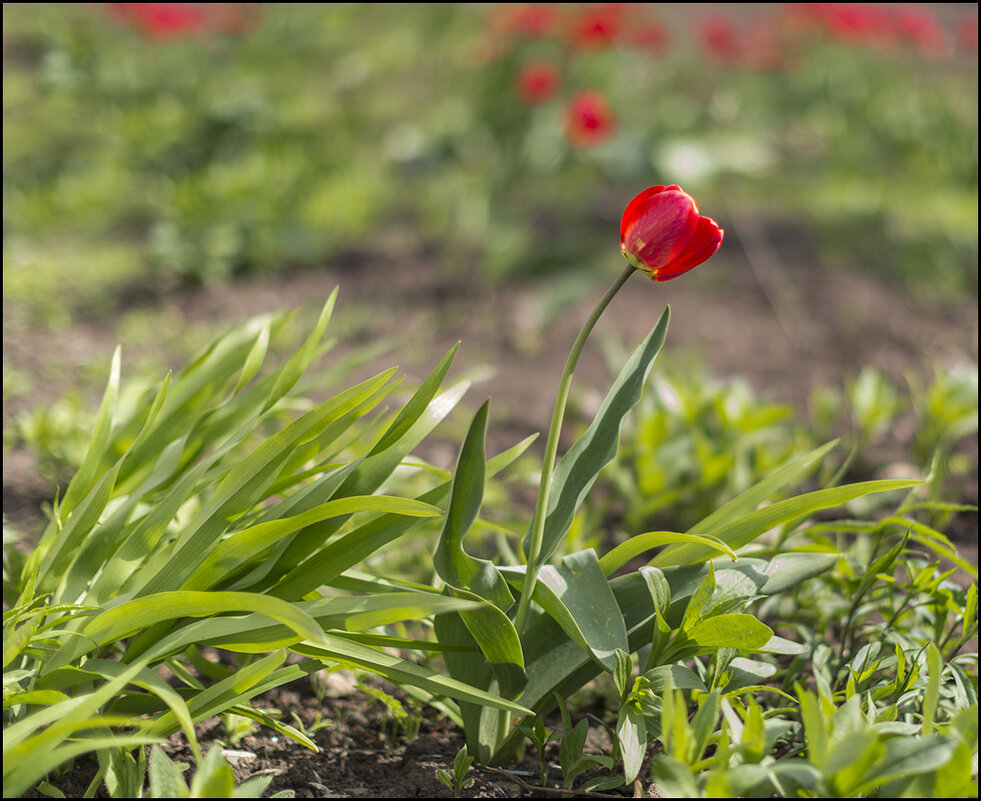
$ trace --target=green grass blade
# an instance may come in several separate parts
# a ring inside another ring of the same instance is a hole
[[[599,560],[603,573],[608,577],[625,564],[642,553],[652,548],[677,543],[687,543],[700,544],[727,555],[735,561],[736,556],[730,547],[718,538],[663,531],[656,531],[636,535],[615,547],[607,553]]]
[[[707,519],[713,519],[712,526],[705,526],[703,521],[687,533],[693,533],[698,529],[699,536],[716,536],[735,550],[751,542],[769,529],[795,519],[803,518],[819,510],[836,507],[854,499],[871,493],[910,488],[923,482],[911,480],[880,480],[863,482],[820,490],[783,500],[749,513],[738,516],[720,516],[717,511]],[[652,565],[660,567],[688,564],[708,559],[715,554],[714,549],[698,544],[679,544],[670,546],[651,560]]]
[[[329,584],[342,573],[362,561],[382,547],[424,523],[425,519],[390,516],[385,516],[366,524],[330,543],[299,566],[277,586],[275,594],[285,598],[300,598],[324,584]],[[529,437],[506,451],[488,460],[486,464],[486,477],[490,478],[514,462],[530,445],[536,437]],[[451,482],[448,481],[419,496],[417,500],[431,504],[441,504],[449,494]]]
[[[142,745],[151,745],[159,742],[159,738],[132,735],[126,736],[86,737],[81,741],[49,749],[40,747],[32,743],[23,755],[12,756],[12,767],[10,773],[4,773],[3,784],[5,797],[19,797],[33,787],[46,775],[56,768],[82,755],[110,748],[135,748]]]
[[[129,682],[156,695],[171,710],[195,756],[196,760],[200,761],[201,755],[194,727],[194,722],[186,703],[179,693],[155,672],[144,668]],[[85,671],[109,680],[120,677],[127,667],[124,663],[98,659],[86,660]]]
[[[321,635],[321,630],[314,619],[294,605],[277,598],[251,593],[174,591],[138,598],[115,606],[90,619],[80,632],[81,636],[65,644],[45,664],[43,672],[47,673],[84,655],[148,629],[161,622],[186,617],[199,617],[232,612],[257,612],[285,625],[304,638],[317,642]]]
[[[443,513],[436,507],[419,501],[389,496],[356,496],[329,501],[305,513],[279,520],[257,524],[234,534],[220,542],[182,586],[181,590],[196,590],[209,588],[241,569],[243,565],[266,552],[271,546],[305,527],[334,517],[347,516],[359,513],[384,513],[401,516],[418,517],[439,517]]]
[[[149,577],[138,591],[141,595],[170,590],[180,586],[200,564],[227,526],[228,519],[248,511],[264,496],[264,492],[278,476],[280,468],[289,457],[292,447],[316,436],[351,404],[357,404],[364,397],[380,389],[394,371],[388,371],[321,404],[276,434],[266,440],[228,473],[197,517],[197,523],[184,532],[172,556]]]
[[[264,405],[264,409],[268,409],[274,404],[293,387],[305,371],[314,356],[329,322],[338,293],[338,288],[335,288],[324,305],[314,329],[303,344],[291,357],[287,363],[280,371]]]
[[[186,708],[195,722],[207,719],[249,699],[261,691],[256,689],[283,664],[287,655],[285,649],[281,649],[238,670],[230,676],[197,693],[188,699]],[[159,738],[167,736],[178,727],[179,721],[175,713],[170,711],[153,720],[143,722],[137,731],[142,735]]]
[[[489,692],[483,691],[416,664],[331,634],[325,634],[326,646],[314,646],[304,643],[291,649],[301,654],[314,658],[357,666],[383,676],[396,683],[404,683],[419,687],[435,694],[507,711],[519,715],[530,714],[530,709]]]
[[[470,385],[464,382],[433,398],[417,413],[410,426],[407,419],[400,424],[399,430],[405,430],[397,440],[386,434],[381,440],[392,442],[380,451],[376,446],[345,479],[334,493],[338,496],[372,494],[387,480],[402,461],[445,417],[456,405]],[[311,526],[307,530],[299,532],[284,552],[271,572],[279,576],[286,576],[304,560],[317,551],[331,534],[338,530],[339,521]],[[298,597],[293,590],[287,592],[281,584],[272,591],[277,595],[294,598]],[[417,398],[419,390],[410,403]]]
[[[68,515],[96,484],[110,439],[114,416],[116,412],[119,392],[121,360],[121,350],[118,346],[113,355],[108,383],[94,424],[88,447],[78,470],[69,485],[61,502],[62,515]]]
[[[475,607],[480,604],[435,593],[403,592],[361,597],[334,597],[295,603],[295,607],[311,617],[321,628],[355,631],[369,627],[403,621],[427,619],[431,616]],[[161,640],[157,647],[158,655],[177,653],[193,644],[209,645],[247,653],[264,653],[277,648],[290,646],[307,639],[287,625],[270,623],[267,615],[253,614],[226,616],[190,622]]]

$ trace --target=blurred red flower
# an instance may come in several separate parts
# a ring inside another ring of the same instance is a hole
[[[598,3],[588,5],[573,18],[571,24],[571,44],[575,47],[585,49],[609,46],[616,42],[623,26],[623,17],[626,4],[620,3]]]
[[[150,38],[159,39],[173,38],[201,31],[206,27],[206,17],[200,8],[200,4],[176,3],[109,3],[108,7],[118,12],[120,16],[127,20]]]
[[[663,24],[656,22],[648,22],[632,28],[626,37],[629,43],[636,47],[654,52],[665,49],[670,43],[670,36],[667,29]]]
[[[924,53],[939,53],[946,50],[948,43],[946,34],[935,17],[925,8],[908,7],[899,9],[895,20],[895,27],[900,37],[912,44]]]
[[[596,91],[583,91],[572,98],[566,112],[566,131],[569,141],[578,146],[585,147],[597,144],[609,137],[615,126],[615,122],[604,96]]]
[[[717,17],[705,21],[702,26],[701,37],[704,46],[715,59],[723,63],[730,63],[737,62],[742,54],[742,49],[736,29],[732,22],[722,17]]]
[[[526,103],[533,104],[544,102],[554,95],[559,83],[559,74],[553,65],[548,62],[535,62],[525,66],[518,76],[516,89],[519,95]]]
[[[249,27],[258,4],[250,3],[106,3],[106,9],[140,30],[148,38],[163,40],[200,33],[239,33]]]
[[[653,186],[638,195],[626,206],[621,223],[621,250],[628,263],[647,274],[655,281],[665,281],[674,278],[704,262],[717,251],[721,244],[724,232],[713,219],[701,215],[693,198],[676,185],[666,186]]]
[[[957,36],[959,44],[964,48],[972,51],[977,52],[978,48],[978,17],[975,15],[965,15],[960,21],[958,25]]]
[[[497,28],[505,33],[523,36],[531,38],[540,38],[548,35],[556,28],[557,16],[557,6],[549,3],[521,3],[497,7],[491,19],[492,24]]]

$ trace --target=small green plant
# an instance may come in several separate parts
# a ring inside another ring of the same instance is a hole
[[[454,791],[455,797],[461,797],[462,791],[473,785],[475,779],[466,777],[474,760],[475,759],[467,754],[467,750],[464,746],[457,753],[454,759],[453,770],[452,774],[441,768],[436,771],[437,779],[445,786]]]
[[[549,743],[557,733],[548,730],[541,716],[537,716],[533,722],[529,725],[525,723],[519,724],[521,731],[536,748],[539,767],[539,782],[540,786],[546,786],[548,781],[549,769],[546,758],[546,749]]]
[[[214,746],[209,750],[193,775],[189,787],[183,776],[188,767],[185,763],[174,763],[160,747],[155,745],[150,749],[149,768],[149,798],[261,798],[274,776],[261,776],[237,785],[232,768],[222,754],[220,747]],[[293,798],[295,793],[291,790],[272,794],[272,798]],[[133,775],[138,777],[142,785],[142,772],[138,771]],[[112,797],[140,797],[139,795]]]
[[[382,704],[387,710],[391,724],[389,738],[394,742],[397,733],[401,732],[407,743],[411,744],[418,735],[422,720],[422,716],[418,708],[412,703],[404,704],[397,698],[378,687],[373,687],[363,684],[359,684],[358,689]],[[386,728],[383,723],[383,733]]]

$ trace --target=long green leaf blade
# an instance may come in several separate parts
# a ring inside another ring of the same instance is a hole
[[[601,470],[616,454],[621,424],[625,416],[638,401],[650,369],[664,342],[670,311],[666,309],[655,327],[640,346],[636,349],[618,376],[591,425],[560,461],[553,474],[552,487],[545,522],[539,564],[544,564],[557,549],[572,523],[577,509]],[[530,544],[530,530],[524,538],[523,547],[527,554]]]

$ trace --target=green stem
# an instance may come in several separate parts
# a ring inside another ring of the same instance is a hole
[[[564,414],[574,371],[585,343],[599,318],[620,289],[635,270],[633,266],[628,266],[602,297],[585,322],[574,343],[566,362],[560,381],[551,419],[533,521],[523,587],[515,620],[515,626],[519,633],[523,632],[537,578],[547,508]]]

